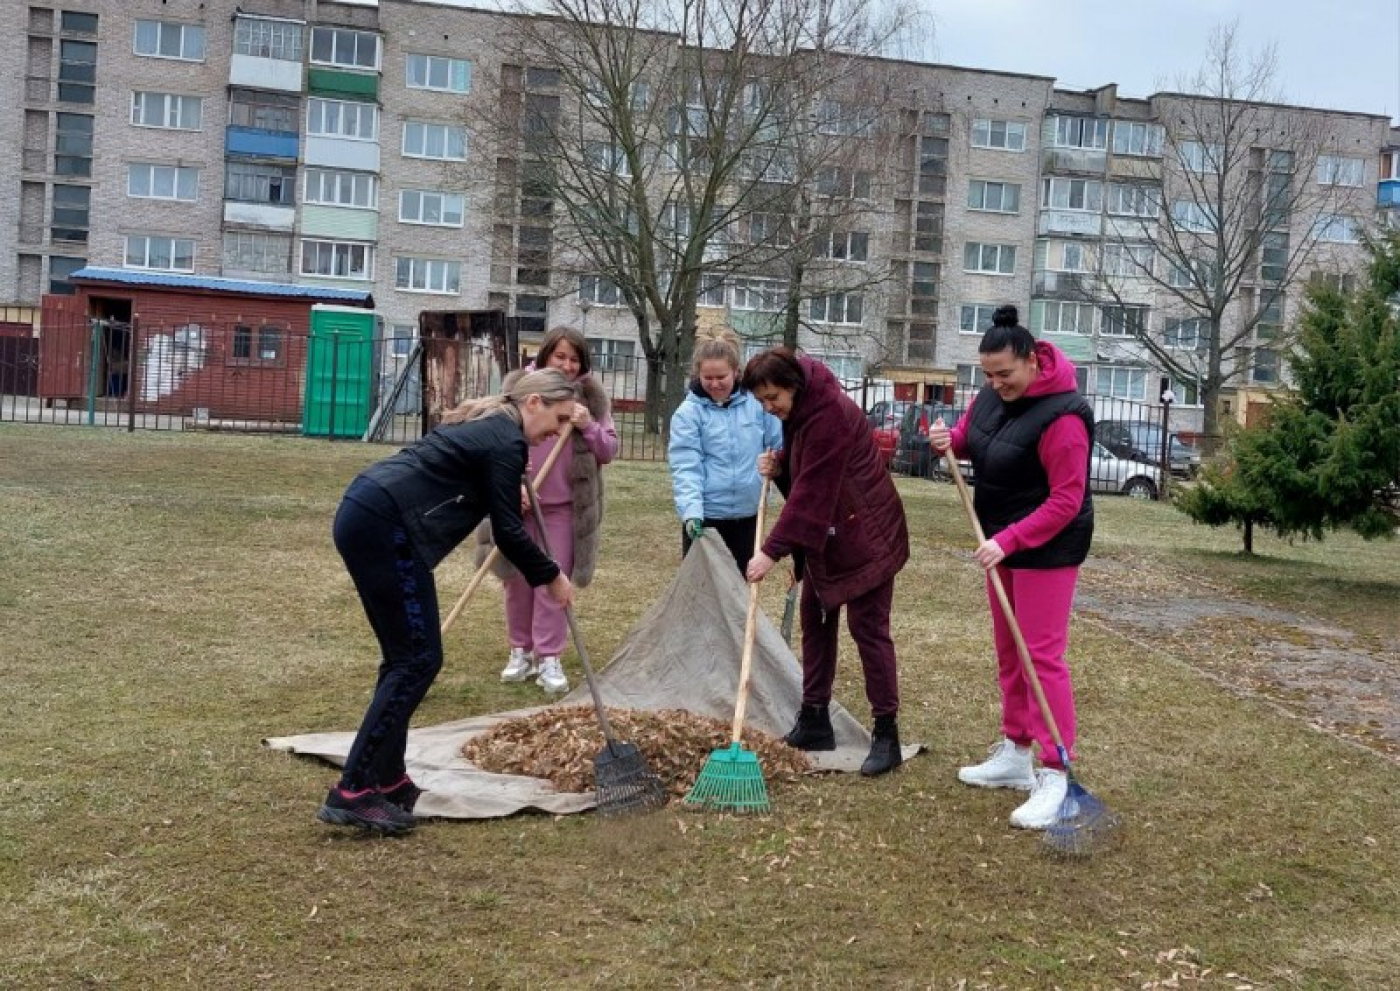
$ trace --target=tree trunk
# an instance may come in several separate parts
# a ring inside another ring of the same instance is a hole
[[[662,413],[664,399],[663,394],[665,358],[659,353],[646,354],[647,379],[645,393],[644,429],[647,434],[659,435],[662,431],[663,418]]]
[[[1253,546],[1253,519],[1245,519],[1243,535],[1244,537],[1244,552],[1251,555],[1254,553]]]

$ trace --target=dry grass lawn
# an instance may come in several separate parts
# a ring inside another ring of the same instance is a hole
[[[880,781],[830,776],[774,788],[775,814],[756,819],[665,812],[635,823],[530,816],[480,823],[430,822],[404,840],[367,839],[318,824],[312,813],[336,774],[327,766],[263,749],[262,737],[354,726],[373,680],[374,643],[329,540],[329,520],[346,481],[386,449],[299,440],[126,433],[0,424],[0,987],[285,987],[940,988],[1385,987],[1400,969],[1400,765],[1311,729],[1267,702],[1237,697],[1169,651],[1147,650],[1106,622],[1075,622],[1072,651],[1081,704],[1081,777],[1129,823],[1120,847],[1084,863],[1058,863],[1005,822],[1016,798],[959,787],[955,766],[980,755],[997,730],[985,603],[952,487],[901,479],[916,547],[896,593],[906,739],[926,741],[932,752]],[[1198,529],[1165,505],[1102,499],[1096,555],[1189,589],[1194,582],[1340,624],[1382,644],[1396,641],[1397,547],[1338,537],[1296,548],[1263,538],[1259,561],[1241,560],[1235,534]],[[672,575],[679,547],[664,465],[623,463],[609,468],[609,510],[598,578],[578,603],[591,654],[604,660]],[[447,666],[419,714],[423,724],[536,702],[535,688],[498,683],[504,653],[499,590],[487,587],[450,637]],[[837,687],[843,702],[864,717],[857,665],[848,649]],[[462,553],[438,571],[444,599],[465,587],[471,564]],[[770,581],[764,606],[777,617],[783,590]]]

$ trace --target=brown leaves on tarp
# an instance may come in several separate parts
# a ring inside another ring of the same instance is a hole
[[[589,706],[552,708],[504,723],[468,741],[463,747],[464,757],[485,771],[541,777],[563,792],[590,792],[595,788],[594,759],[605,744],[595,711]],[[650,769],[657,774],[671,795],[681,797],[689,790],[712,751],[730,744],[731,723],[677,709],[657,711],[607,708],[615,739],[636,744]],[[789,779],[812,770],[806,755],[763,733],[746,728],[741,745],[757,754],[766,782]]]

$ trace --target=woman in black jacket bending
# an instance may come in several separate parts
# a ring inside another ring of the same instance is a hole
[[[575,389],[559,371],[543,370],[524,376],[505,394],[464,403],[443,415],[442,423],[423,439],[364,470],[348,487],[334,521],[333,537],[359,595],[382,652],[376,688],[337,785],[331,789],[317,816],[323,821],[393,834],[413,828],[412,808],[420,793],[405,771],[405,753],[410,719],[443,664],[437,596],[432,569],[488,515],[500,550],[532,586],[546,585],[555,601],[568,605],[574,590],[567,576],[528,538],[520,516],[521,488],[529,445],[557,434],[573,413]]]

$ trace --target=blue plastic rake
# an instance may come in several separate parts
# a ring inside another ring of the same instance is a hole
[[[999,574],[994,567],[988,573],[1027,676],[1067,776],[1067,792],[1053,823],[1043,832],[1043,842],[1047,850],[1062,855],[1077,857],[1088,856],[1105,845],[1121,824],[1121,820],[1075,779],[1068,753],[1036,672],[1034,664]],[[979,545],[986,539],[976,514],[968,487],[950,447],[945,452],[945,458]]]

